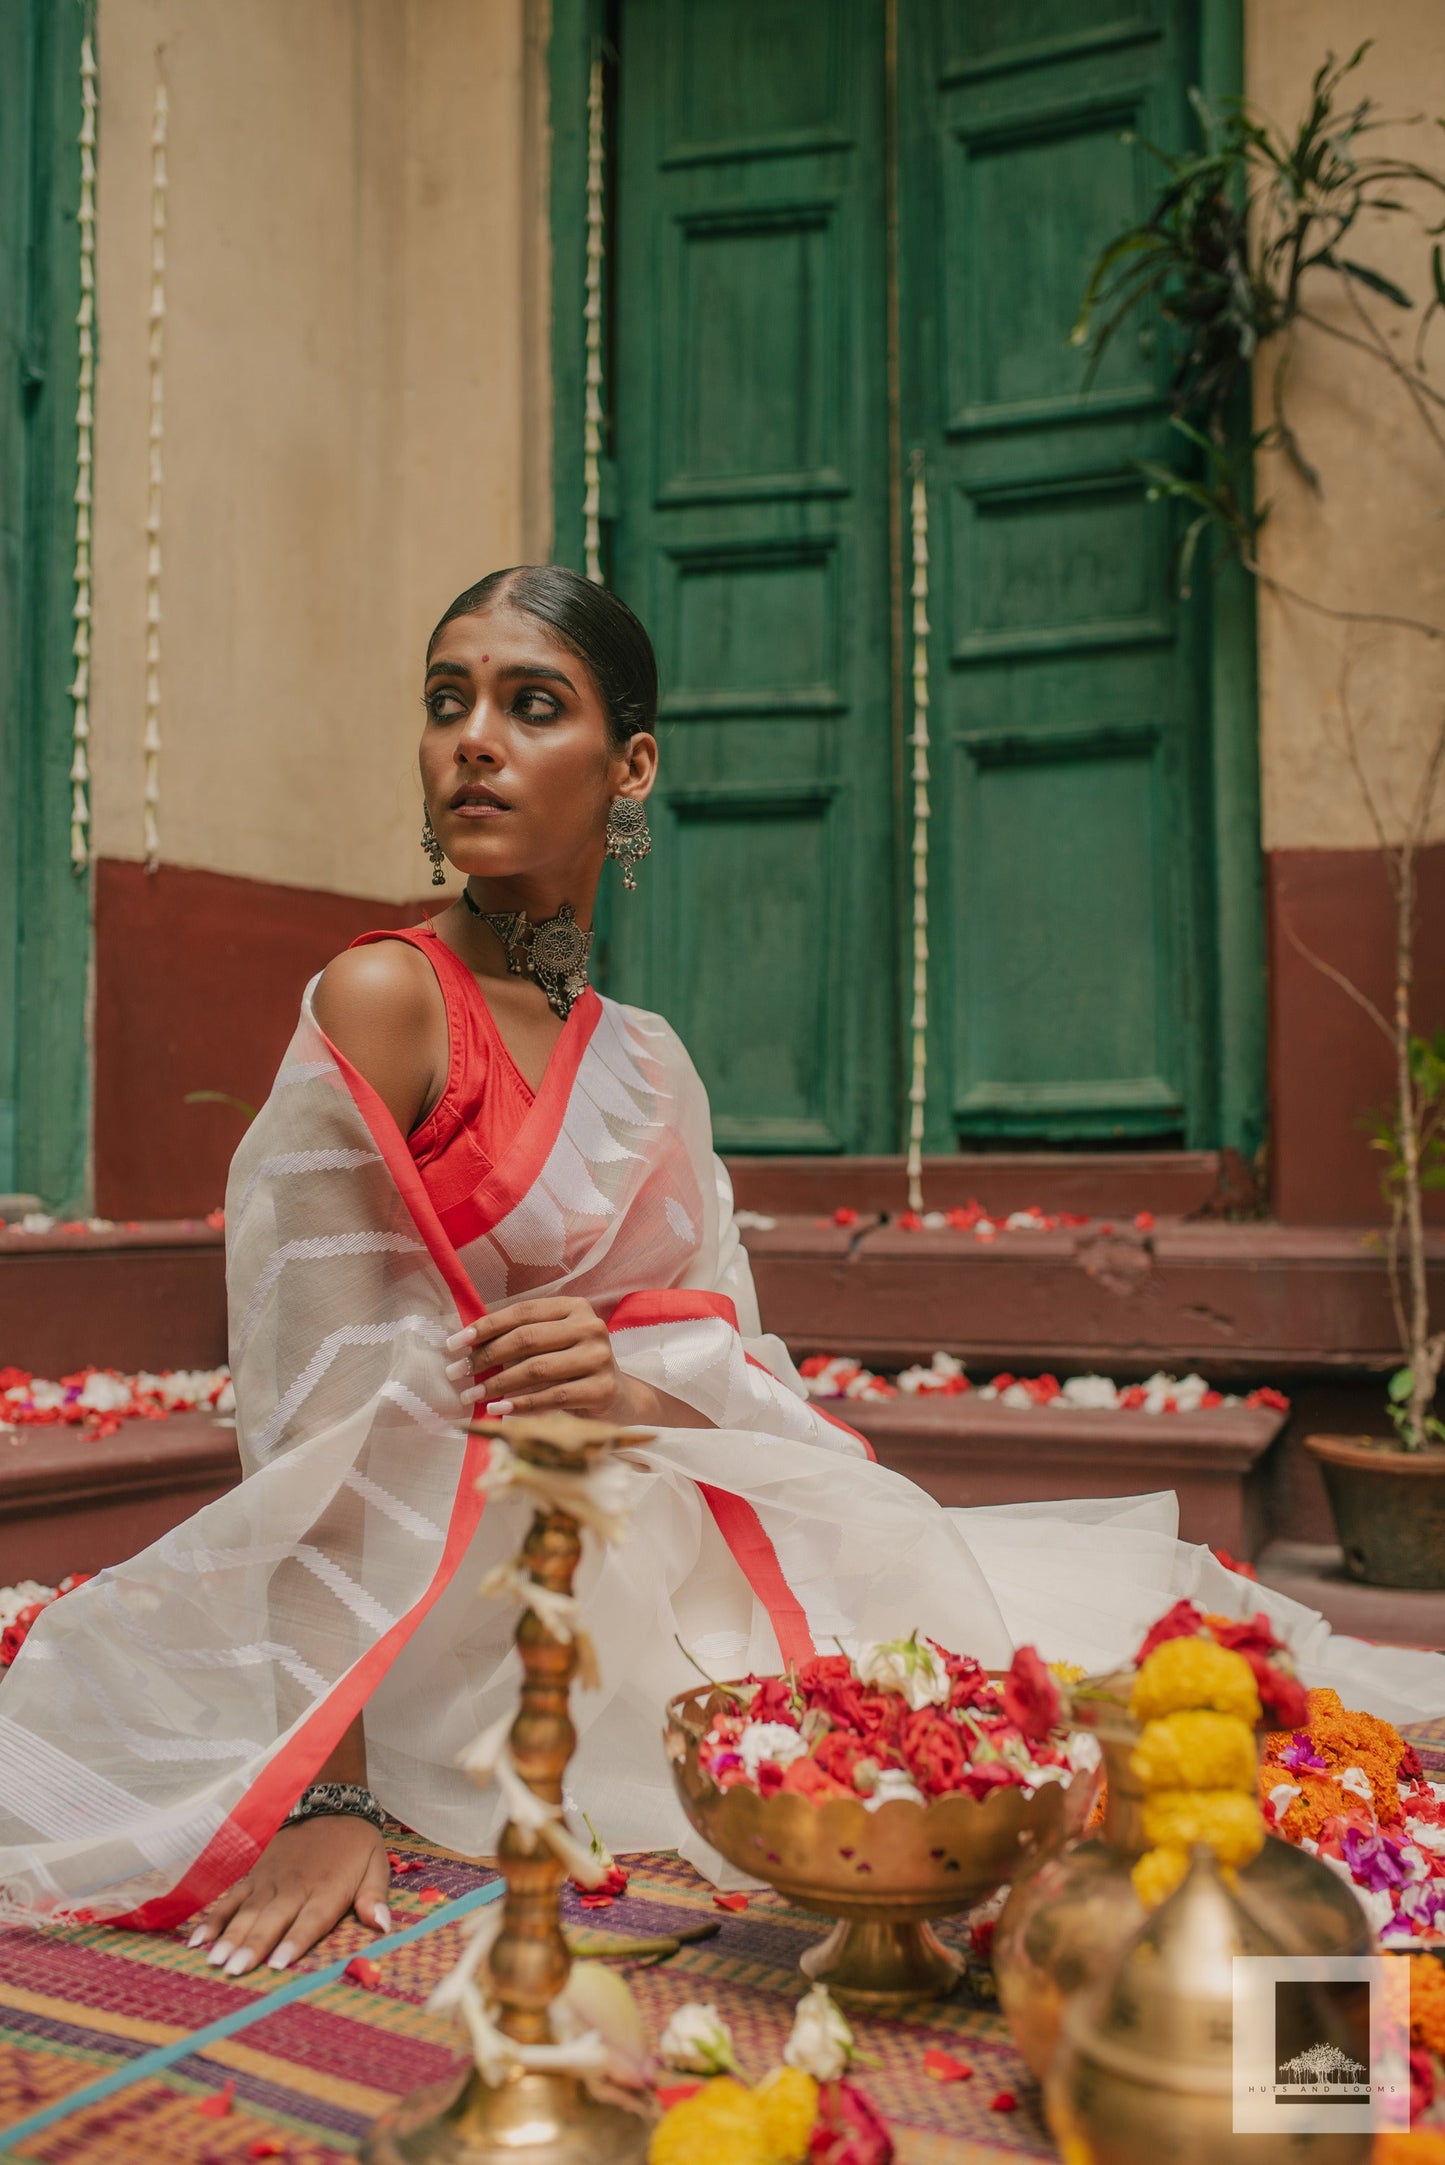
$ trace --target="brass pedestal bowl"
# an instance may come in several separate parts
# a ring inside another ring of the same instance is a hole
[[[959,1793],[927,1803],[895,1798],[872,1810],[855,1798],[812,1799],[787,1792],[764,1798],[746,1783],[721,1790],[699,1763],[699,1748],[723,1702],[708,1685],[676,1695],[668,1704],[665,1741],[680,1801],[694,1829],[736,1868],[767,1883],[800,1908],[837,1920],[834,1931],[800,1958],[803,1972],[846,2002],[882,2010],[946,1995],[957,1983],[963,1965],[934,1935],[929,1921],[966,1911],[1011,1879],[1020,1869],[1077,1834],[1092,1808],[1098,1777],[1093,1770],[1041,1786],[1030,1798],[1019,1787],[996,1787],[982,1803]]]

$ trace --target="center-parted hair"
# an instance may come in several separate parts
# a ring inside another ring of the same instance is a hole
[[[444,627],[456,618],[479,613],[502,600],[537,619],[586,664],[600,695],[614,744],[621,749],[637,732],[655,730],[659,679],[654,651],[647,631],[628,606],[606,588],[565,567],[531,565],[494,571],[460,594],[443,614],[428,643],[429,658]]]

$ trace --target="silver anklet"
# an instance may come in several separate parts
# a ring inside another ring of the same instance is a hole
[[[365,1820],[382,1832],[385,1822],[385,1813],[374,1795],[363,1785],[334,1781],[319,1781],[308,1786],[286,1816],[283,1825],[298,1824],[314,1818],[329,1816],[355,1816]]]

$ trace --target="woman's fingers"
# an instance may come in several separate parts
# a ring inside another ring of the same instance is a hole
[[[487,1346],[484,1356],[458,1359],[448,1364],[446,1372],[451,1380],[461,1383],[469,1381],[474,1372],[481,1371],[489,1381],[501,1370],[532,1355],[565,1349],[583,1342],[592,1335],[571,1317],[545,1322],[533,1323],[505,1333]],[[594,1332],[602,1328],[593,1317]]]
[[[243,1905],[251,1892],[252,1882],[249,1876],[207,1906],[189,1937],[188,1947],[195,1948],[210,1944],[216,1940],[230,1920]]]
[[[383,1934],[391,1931],[391,1916],[386,1899],[390,1886],[390,1862],[384,1850],[379,1847],[369,1863],[353,1903],[357,1918]]]
[[[531,1399],[535,1393],[569,1383],[584,1383],[612,1371],[610,1347],[585,1343],[521,1361],[502,1370],[461,1394],[464,1401],[508,1399],[514,1404]]]
[[[589,1304],[570,1298],[549,1298],[518,1302],[497,1308],[452,1335],[447,1341],[447,1349],[453,1353],[490,1344],[499,1334],[519,1326],[562,1320],[568,1313]]]
[[[277,1952],[288,1938],[295,1940],[293,1927],[304,1898],[299,1888],[276,1891],[263,1901],[249,1906],[234,1919],[230,1931],[211,1953],[208,1959],[214,1964],[219,1964],[222,1947],[229,1946],[230,1952],[221,1965],[227,1977],[241,1976]],[[295,1952],[305,1951],[303,1946],[297,1946]]]

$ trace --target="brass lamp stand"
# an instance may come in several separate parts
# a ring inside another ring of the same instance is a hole
[[[493,2087],[474,2066],[457,2090],[455,2079],[409,2097],[379,2120],[359,2154],[366,2165],[570,2165],[643,2165],[651,2126],[637,2109],[599,2099],[575,2073],[518,2068]],[[561,1926],[560,1897],[567,1868],[540,1836],[509,1821],[500,1840],[499,1861],[506,1883],[503,1926],[487,1961],[496,2027],[522,2047],[552,2044],[550,2009],[568,1978],[571,1959]],[[561,1806],[564,1773],[577,1743],[568,1701],[579,1658],[576,1643],[553,1636],[530,1608],[523,1611],[516,1635],[524,1674],[520,1707],[510,1733],[511,1756],[522,1780],[544,1804]],[[472,1423],[474,1430],[503,1438],[517,1459],[538,1469],[576,1476],[591,1469],[623,1443],[645,1441],[640,1433],[559,1413]],[[532,1580],[555,1594],[570,1595],[581,1552],[581,1527],[571,1512],[539,1503],[520,1558]]]

